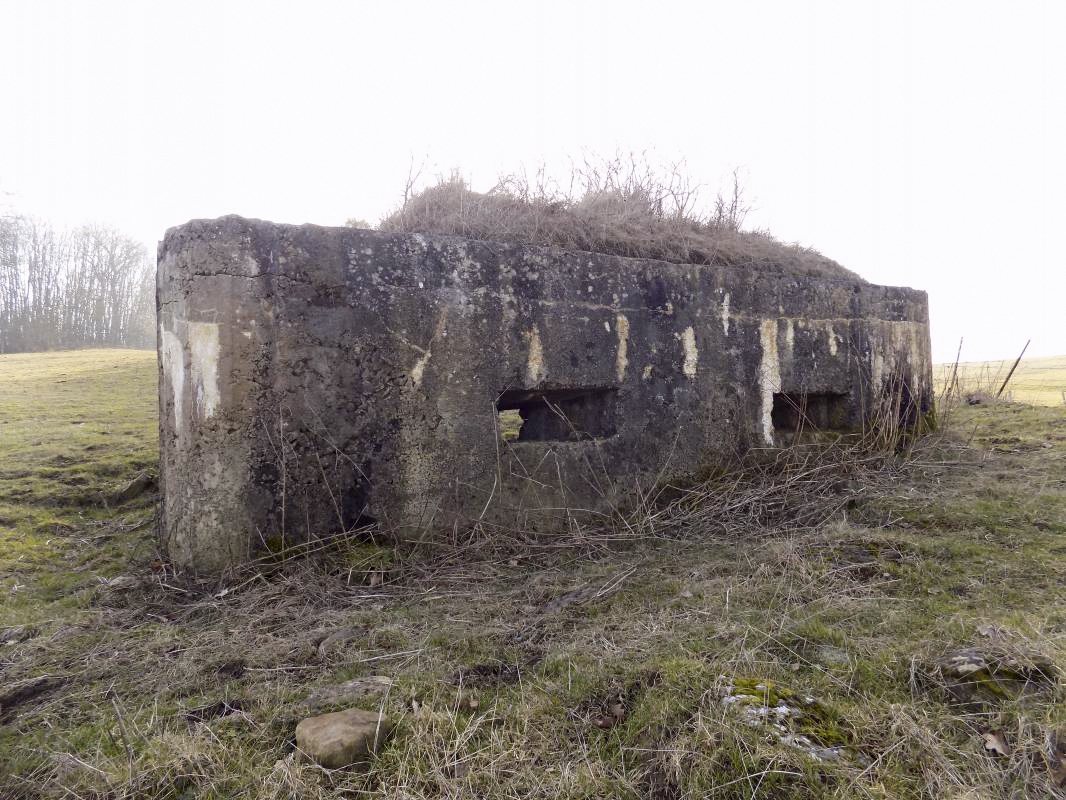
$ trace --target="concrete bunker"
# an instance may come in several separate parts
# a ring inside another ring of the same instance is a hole
[[[625,502],[625,492],[750,447],[778,445],[799,428],[842,430],[860,426],[894,390],[905,387],[910,422],[931,406],[931,381],[927,300],[923,292],[847,279],[674,263],[443,236],[276,224],[230,216],[169,229],[159,248],[158,283],[163,543],[179,568],[212,573],[246,560],[269,543],[324,536],[374,520],[401,537],[472,526],[549,528],[576,514],[598,515]]]

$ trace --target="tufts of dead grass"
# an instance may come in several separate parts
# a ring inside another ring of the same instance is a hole
[[[785,451],[754,453],[734,469],[650,494],[644,508],[574,528],[550,542],[516,531],[483,532],[436,549],[401,549],[361,533],[277,554],[223,582],[180,582],[150,555],[129,557],[152,533],[114,515],[91,526],[72,511],[66,523],[108,537],[58,542],[82,550],[119,547],[124,580],[84,581],[75,592],[28,609],[0,652],[0,677],[6,687],[46,676],[40,692],[11,706],[0,728],[0,798],[249,798],[630,797],[651,798],[1066,797],[1066,716],[1061,679],[1066,662],[1061,534],[1066,533],[1061,412],[1002,406],[957,408],[966,433],[980,421],[995,441],[1009,434],[1049,444],[949,459],[939,436],[884,446],[892,426],[861,441],[801,441]],[[354,703],[386,710],[398,731],[366,769],[324,770],[301,761],[291,739],[310,692],[386,674],[390,688]],[[956,702],[937,669],[946,653],[979,649],[999,687],[978,705]],[[774,686],[765,701],[811,696],[784,735],[724,702],[732,687]],[[18,573],[30,585],[60,567],[42,557]],[[788,735],[807,737],[816,747],[796,746]],[[837,509],[832,521],[821,520],[821,505]],[[988,750],[989,735],[1006,753]]]
[[[532,179],[523,174],[503,175],[488,192],[476,192],[456,172],[417,192],[410,179],[403,204],[379,223],[379,230],[406,233],[433,233],[525,245],[548,246],[687,264],[716,265],[809,276],[861,280],[854,273],[812,249],[778,241],[767,232],[741,230],[746,211],[736,178],[730,196],[718,195],[710,211],[700,210],[699,190],[684,173],[682,164],[656,169],[645,158],[634,156],[586,160],[574,168],[567,188],[549,179],[542,170]]]

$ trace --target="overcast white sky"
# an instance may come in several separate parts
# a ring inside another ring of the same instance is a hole
[[[0,184],[9,205],[67,225],[88,220],[110,223],[154,244],[166,228],[193,218],[235,213],[280,221],[338,224],[352,216],[378,220],[398,199],[413,155],[444,171],[459,166],[478,188],[486,188],[499,170],[543,162],[560,165],[579,151],[650,150],[661,159],[686,158],[693,174],[716,188],[738,167],[754,210],[748,222],[789,241],[811,245],[875,282],[920,287],[930,292],[934,356],[949,361],[963,335],[965,360],[1013,357],[1031,336],[1030,356],[1066,354],[1066,245],[1066,2],[691,2],[310,2],[65,2],[0,0]]]

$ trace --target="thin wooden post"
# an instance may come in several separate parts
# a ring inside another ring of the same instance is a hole
[[[961,355],[961,351],[963,343],[963,338],[961,337],[955,361],[953,367],[952,377],[948,384],[948,387],[945,396],[950,397],[953,393],[958,394],[957,377],[959,362]],[[1064,402],[1066,402],[1066,392],[1064,392]]]
[[[1001,396],[1009,381],[1021,360],[1031,341],[1031,339],[1026,342],[1021,353],[1015,362],[995,396],[997,399]]]

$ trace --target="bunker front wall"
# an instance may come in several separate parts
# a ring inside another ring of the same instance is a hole
[[[834,427],[858,426],[898,386],[924,411],[932,393],[926,294],[858,282],[659,262],[439,236],[286,225],[228,217],[190,223],[168,231],[159,249],[158,282],[163,541],[177,566],[212,573],[246,560],[256,552],[376,522],[403,537],[470,528],[546,528],[564,523],[569,515],[608,513],[654,483],[754,446],[773,445],[799,417]],[[499,410],[516,410],[523,420],[517,441],[503,437]],[[795,414],[810,397],[811,414]]]

